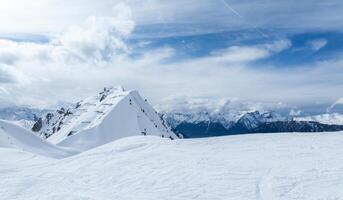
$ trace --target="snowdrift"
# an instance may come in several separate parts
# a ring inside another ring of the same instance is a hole
[[[61,158],[69,156],[79,152],[69,148],[62,148],[52,144],[34,135],[29,131],[13,123],[0,120],[0,148],[11,148],[32,153],[55,158]]]

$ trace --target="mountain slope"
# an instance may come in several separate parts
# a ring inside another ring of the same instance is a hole
[[[178,138],[164,123],[155,110],[144,100],[140,96],[137,91],[126,91],[121,87],[114,88],[106,88],[96,96],[78,102],[74,108],[66,109],[61,109],[53,113],[48,113],[45,118],[38,121],[32,129],[38,132],[43,136],[47,137],[49,141],[60,146],[73,147],[83,151],[112,141],[124,137],[139,135],[152,135],[166,137],[173,139]]]
[[[66,157],[77,153],[77,151],[71,149],[63,148],[58,147],[34,135],[27,130],[13,123],[0,120],[0,148],[11,148],[20,150],[37,154],[49,157],[60,158]]]
[[[293,121],[286,121],[268,122],[264,123],[257,127],[249,131],[252,133],[269,133],[288,132],[334,132],[343,130],[343,125],[336,125],[322,124],[318,122],[312,121],[297,121],[291,120]]]
[[[37,158],[28,158],[25,162],[32,159],[32,165],[21,166],[19,162],[10,164],[4,159],[0,159],[0,194],[2,199],[23,199],[27,200],[66,199],[113,200],[142,199],[156,200],[160,199],[171,200],[207,199],[244,200],[276,199],[281,200],[289,200],[302,199],[306,200],[321,199],[343,199],[343,171],[342,167],[343,159],[343,138],[341,133],[308,133],[296,134],[292,133],[244,135],[225,137],[181,140],[170,140],[157,137],[143,136],[124,138],[75,156],[59,160],[46,161],[42,164],[37,164]],[[18,153],[6,150],[6,154],[12,157]]]

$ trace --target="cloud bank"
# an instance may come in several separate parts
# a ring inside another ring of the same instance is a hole
[[[170,46],[157,47],[138,52],[126,40],[132,36],[138,23],[149,22],[149,16],[137,21],[137,6],[130,6],[132,2],[118,4],[106,15],[94,15],[56,35],[47,43],[24,42],[0,39],[0,102],[32,105],[38,107],[48,107],[62,101],[75,101],[92,94],[102,87],[109,85],[123,85],[129,89],[137,89],[152,99],[153,103],[160,103],[167,99],[182,97],[237,98],[260,101],[269,101],[294,104],[304,104],[311,103],[326,104],[335,100],[342,96],[336,91],[343,91],[343,60],[340,56],[333,60],[320,61],[310,66],[305,65],[294,68],[280,68],[266,63],[262,64],[257,62],[288,50],[292,45],[292,41],[284,37],[261,42],[253,45],[233,45],[228,44],[226,48],[216,50],[205,56],[180,60],[175,58],[177,50]],[[191,8],[188,1],[177,1],[173,3],[164,2],[159,4],[152,0],[149,4],[145,4],[140,9],[148,11],[157,7],[168,14],[167,10],[176,5],[190,10],[195,13],[211,4],[210,2],[196,4],[196,9]],[[319,50],[327,44],[322,41],[312,41],[312,49]],[[163,17],[166,22],[170,23],[174,20],[181,20],[188,14],[184,13],[175,19]],[[235,7],[244,14],[247,5],[243,2]]]

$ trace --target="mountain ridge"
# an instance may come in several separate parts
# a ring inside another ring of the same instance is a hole
[[[162,119],[147,101],[142,98],[136,90],[127,91],[122,87],[110,87],[104,89],[98,95],[90,97],[84,100],[77,102],[74,107],[68,108],[62,108],[52,113],[48,113],[37,121],[31,129],[41,137],[46,139],[52,143],[60,146],[71,147],[76,147],[83,151],[112,141],[124,137],[133,136],[138,134],[145,135],[152,135],[174,139],[180,137],[173,133],[164,123]]]

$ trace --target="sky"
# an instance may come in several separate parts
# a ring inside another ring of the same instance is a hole
[[[128,89],[137,89],[154,104],[161,104],[178,99],[202,98],[215,100],[230,98],[261,102],[281,103],[308,112],[322,112],[334,109],[343,103],[343,11],[343,2],[339,0],[318,1],[314,0],[238,0],[128,0],[124,1],[110,0],[67,0],[14,0],[1,2],[0,11],[0,105],[25,105],[48,108],[67,102],[73,102],[95,93],[105,86],[122,85]]]

